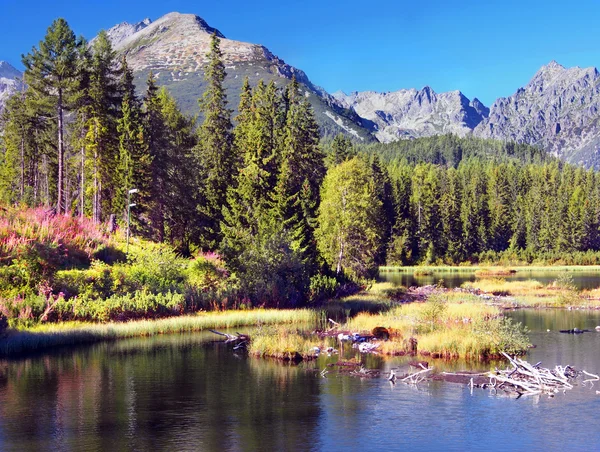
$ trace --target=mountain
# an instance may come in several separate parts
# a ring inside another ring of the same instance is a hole
[[[278,86],[285,86],[294,76],[305,87],[305,96],[310,100],[323,134],[330,135],[345,132],[362,141],[372,141],[373,138],[363,120],[353,110],[345,108],[333,97],[311,82],[304,72],[288,64],[261,45],[227,39],[220,31],[210,26],[201,18],[192,14],[184,14],[173,12],[153,21],[147,19],[136,24],[121,23],[106,31],[116,51],[127,56],[128,63],[135,73],[137,87],[143,90],[149,71],[153,72],[157,77],[159,85],[166,86],[185,112],[198,114],[198,100],[205,88],[203,69],[206,65],[212,33],[216,33],[221,39],[221,48],[228,76],[225,83],[231,108],[236,109],[240,90],[244,79],[247,75],[254,86],[260,78],[267,82],[273,79]]]
[[[428,85],[421,90],[411,89],[404,89],[396,92],[380,93],[371,91],[363,92],[355,92],[349,95],[339,92],[332,95],[346,107],[352,109],[360,116],[373,124],[373,132],[379,141],[388,142],[400,139],[421,137],[451,133],[462,137],[468,134],[487,117],[489,110],[477,99],[469,100],[459,91],[455,91],[437,94]]]
[[[539,146],[567,161],[591,167],[600,167],[600,75],[596,68],[566,68],[553,61],[540,69],[526,86],[517,90],[512,96],[498,99],[492,106],[488,117],[475,128],[474,135],[481,137],[515,141]]]
[[[13,94],[21,89],[23,85],[22,80],[23,74],[11,65],[4,61],[0,61],[0,110],[1,112],[7,99]]]

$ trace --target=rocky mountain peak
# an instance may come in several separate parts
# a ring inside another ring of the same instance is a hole
[[[600,148],[600,75],[595,68],[566,68],[553,61],[540,69],[526,86],[517,90],[512,96],[498,99],[491,108],[488,119],[480,124],[473,133],[478,136],[538,145],[552,153],[573,163],[598,166],[597,155]]]
[[[22,77],[22,73],[11,65],[11,64],[5,61],[0,61],[0,78],[11,79],[20,78]]]
[[[22,80],[23,74],[6,61],[0,61],[0,112],[4,107],[4,105],[10,96],[19,91],[23,88],[23,84]]]
[[[452,133],[462,136],[466,135],[483,120],[489,110],[478,101],[472,103],[459,90],[437,94],[429,85],[419,89],[400,90],[395,92],[378,93],[373,91],[359,92],[353,92],[349,96],[340,91],[333,95],[339,102],[347,108],[351,108],[360,116],[373,124],[373,132],[380,141],[387,142],[405,138],[413,138],[448,133]]]

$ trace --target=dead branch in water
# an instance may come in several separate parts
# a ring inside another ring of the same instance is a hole
[[[570,365],[564,366],[557,365],[554,369],[542,368],[539,363],[532,365],[526,361],[517,358],[513,358],[502,351],[502,355],[505,356],[513,367],[505,370],[497,370],[489,373],[490,383],[491,387],[497,390],[502,390],[506,392],[513,392],[523,396],[543,394],[553,395],[562,390],[572,389],[576,378],[583,374],[596,378],[584,381],[584,383],[600,380],[596,375],[583,371],[579,371]]]
[[[229,342],[242,341],[246,342],[249,341],[249,336],[244,334],[237,333],[234,335],[226,333],[224,333],[210,329],[209,330],[209,331],[215,334],[222,336],[226,338],[225,343]]]

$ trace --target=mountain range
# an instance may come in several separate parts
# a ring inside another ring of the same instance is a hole
[[[361,142],[378,141],[384,142],[450,133],[526,143],[539,146],[569,162],[600,168],[600,73],[594,68],[566,68],[553,61],[540,69],[528,83],[509,97],[497,99],[489,109],[476,98],[470,100],[459,91],[437,93],[428,86],[421,89],[404,89],[394,92],[381,93],[369,91],[346,94],[339,92],[332,95],[313,83],[303,71],[288,64],[261,45],[232,40],[194,14],[170,13],[154,21],[149,19],[133,24],[123,22],[107,30],[109,38],[119,55],[126,55],[141,91],[150,70],[157,76],[159,85],[164,85],[177,100],[183,110],[194,114],[198,113],[197,101],[204,89],[203,69],[206,63],[211,36],[215,32],[221,39],[221,48],[228,75],[225,83],[231,107],[235,109],[239,92],[246,76],[253,86],[261,79],[283,86],[294,77],[304,86],[306,96],[312,104],[323,135],[330,136],[342,132]],[[21,88],[20,72],[6,62],[0,62],[0,109],[8,96]]]
[[[7,62],[3,61],[0,61],[0,112],[1,112],[5,103],[9,97],[18,91],[23,87],[22,78],[22,73]]]

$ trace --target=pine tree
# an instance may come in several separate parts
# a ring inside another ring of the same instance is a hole
[[[57,136],[56,141],[57,159],[56,205],[58,213],[66,212],[66,203],[64,190],[65,160],[65,133],[64,114],[69,108],[76,84],[78,49],[79,43],[66,21],[61,18],[55,20],[48,29],[44,40],[39,43],[39,48],[34,47],[30,53],[23,56],[23,63],[25,67],[24,79],[34,94],[35,101],[42,110],[54,110],[57,123]]]
[[[352,158],[356,155],[356,152],[354,151],[352,141],[345,134],[339,133],[341,134],[336,135],[332,141],[330,147],[330,153],[328,157],[329,166],[335,166],[343,162]]]
[[[160,242],[165,241],[166,202],[168,171],[167,161],[168,137],[154,74],[150,72],[148,76],[146,92],[143,99],[144,109],[144,132],[149,153],[151,182],[149,192],[140,192],[137,198],[141,206],[141,212],[147,212],[146,234]]]

